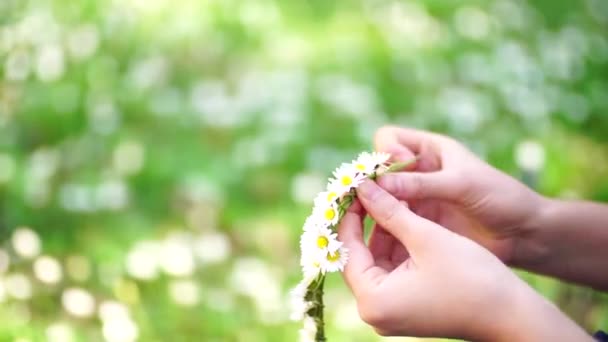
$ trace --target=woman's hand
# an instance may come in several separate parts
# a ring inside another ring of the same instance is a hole
[[[385,175],[379,178],[378,184],[401,200],[407,200],[414,212],[459,234],[475,241],[492,252],[502,260],[510,264],[525,263],[525,258],[533,258],[531,251],[520,251],[518,241],[531,233],[534,221],[544,204],[544,198],[513,178],[497,170],[481,160],[459,143],[448,137],[428,132],[390,126],[382,128],[377,132],[375,141],[377,150],[391,153],[396,160],[409,160],[414,154],[419,157],[413,171]],[[383,234],[380,226],[372,235]]]
[[[537,341],[584,341],[590,339],[585,333],[549,303],[535,293],[492,254],[474,242],[450,231],[413,213],[404,205],[370,180],[360,185],[358,195],[360,203],[356,202],[342,220],[339,229],[339,237],[350,251],[350,259],[345,268],[344,277],[355,296],[362,319],[383,335],[434,336],[480,340]],[[369,250],[363,239],[363,215],[365,211],[404,248],[404,261],[398,264],[387,262],[383,249]]]
[[[398,160],[410,160],[415,153],[419,160],[413,168],[415,172],[403,172],[384,175],[378,179],[378,184],[401,200],[406,200],[414,212],[480,244],[510,265],[590,286],[608,292],[608,275],[597,270],[604,269],[608,254],[608,231],[605,226],[608,221],[608,206],[596,203],[552,200],[542,197],[511,177],[486,164],[453,139],[433,133],[397,127],[385,127],[378,131],[376,137],[376,149],[389,152]],[[392,250],[388,259],[393,265],[402,262],[406,255],[395,239],[384,231],[380,225],[373,230],[370,245],[371,249]]]

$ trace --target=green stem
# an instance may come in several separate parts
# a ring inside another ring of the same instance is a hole
[[[316,327],[315,341],[321,342],[325,342],[326,340],[324,328],[324,304],[323,300],[324,288],[325,274],[320,274],[318,278],[313,281],[309,286],[306,294],[305,299],[312,304],[311,308],[308,310],[307,315],[314,319]]]
[[[403,162],[397,162],[392,164],[388,167],[384,173],[396,172],[401,171],[407,167],[413,164],[418,161],[419,158],[420,157],[416,156],[411,159],[407,161]]]
[[[315,317],[316,329],[315,342],[325,342],[326,340],[324,328],[324,305],[323,300],[324,288],[324,284],[325,276],[323,276],[320,281],[320,285],[314,294],[314,302],[317,309],[316,311],[317,315]]]
[[[316,326],[315,342],[326,342],[324,322],[324,304],[323,300],[324,288],[325,274],[320,274],[308,287],[305,299],[306,300],[312,303],[312,307],[308,310],[307,314],[314,319]],[[339,204],[338,208],[339,215],[338,224],[356,197],[356,191],[353,189],[350,194],[346,195]],[[387,169],[383,173],[399,171],[412,164],[418,160],[414,158],[407,162],[393,164]],[[375,172],[368,177],[375,181],[379,174]],[[331,227],[335,232],[335,226]]]

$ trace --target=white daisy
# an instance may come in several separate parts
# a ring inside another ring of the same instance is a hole
[[[315,197],[314,202],[315,205],[330,205],[335,203],[339,198],[340,194],[336,191],[332,189],[327,189],[329,190],[320,193]]]
[[[319,204],[314,207],[312,216],[314,216],[319,225],[326,227],[336,225],[339,219],[339,215],[338,206],[336,202],[331,204]]]
[[[366,179],[365,175],[358,172],[356,168],[351,164],[343,164],[333,172],[335,179],[331,180],[329,188],[340,194],[340,196],[349,192],[352,188],[356,188],[360,184]]]
[[[301,321],[305,317],[307,312],[309,311],[312,305],[312,303],[303,300],[301,301],[293,301],[289,304],[291,304],[291,310],[290,319],[293,321]]]
[[[309,230],[302,234],[300,241],[300,245],[303,253],[326,253],[328,252],[333,253],[342,246],[342,243],[337,240],[337,234],[327,227],[320,227],[320,226],[315,229]]]
[[[316,267],[316,272],[309,272],[308,274],[304,273],[303,276],[303,278],[300,283],[305,285],[307,287],[314,281],[316,280],[319,274],[320,266],[320,263],[318,263],[319,266]]]
[[[371,158],[377,166],[378,165],[383,165],[387,163],[391,156],[389,153],[381,152],[372,152],[371,154]]]
[[[305,316],[303,324],[303,328],[299,330],[299,332],[300,342],[315,342],[316,340],[315,338],[317,330],[316,324],[313,318],[309,316]]]
[[[290,302],[291,312],[290,319],[294,321],[298,321],[303,320],[307,312],[313,304],[305,300],[305,296],[307,291],[308,284],[303,283],[299,283],[290,293]]]
[[[318,230],[320,227],[324,227],[328,225],[327,224],[324,220],[319,219],[319,215],[310,215],[305,221],[305,222],[303,226],[303,231],[305,232],[310,231],[314,231]]]
[[[303,301],[305,297],[307,290],[309,284],[305,284],[304,282],[299,282],[290,292],[290,300],[296,300]]]
[[[302,250],[300,262],[302,268],[302,272],[304,276],[304,281],[302,282],[310,284],[314,279],[316,279],[321,271],[321,264],[323,261],[324,256],[323,254],[313,250]]]
[[[359,155],[357,159],[352,162],[353,167],[359,172],[365,175],[369,175],[373,173],[378,165],[374,157],[368,152],[364,152]]]
[[[333,253],[328,252],[325,256],[321,261],[321,271],[324,273],[329,273],[333,272],[342,271],[348,260],[348,251],[345,247],[341,247]]]

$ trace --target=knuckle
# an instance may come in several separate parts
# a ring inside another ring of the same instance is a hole
[[[388,192],[394,195],[400,195],[403,189],[403,185],[404,181],[403,178],[398,175],[389,174],[379,177],[377,181],[378,185]]]
[[[446,146],[450,146],[458,148],[463,145],[457,140],[449,136],[440,134],[435,134],[435,139],[442,145]]]
[[[407,178],[398,175],[394,175],[393,180],[393,193],[402,197],[407,195]]]
[[[424,181],[423,177],[419,174],[412,174],[411,181],[411,192],[413,197],[418,197],[423,196],[426,192],[426,184]]]

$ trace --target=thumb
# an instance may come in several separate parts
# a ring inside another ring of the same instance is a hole
[[[459,179],[444,171],[439,171],[435,172],[405,172],[385,174],[378,178],[377,183],[381,187],[396,197],[403,200],[414,199],[433,199],[456,200],[462,197],[463,187],[463,180]]]
[[[366,181],[357,188],[358,199],[369,215],[380,225],[403,244],[408,250],[413,257],[427,249],[429,243],[436,242],[440,237],[446,231],[434,223],[423,218],[415,214],[402,204],[398,200],[372,181]]]

